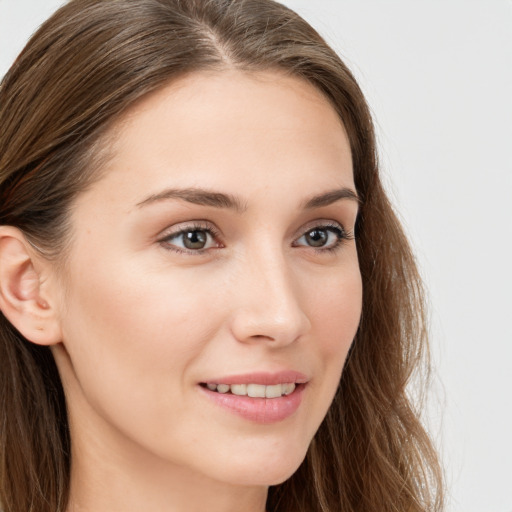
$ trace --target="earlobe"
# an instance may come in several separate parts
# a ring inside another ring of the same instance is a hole
[[[27,340],[40,345],[51,345],[57,343],[61,340],[59,322],[51,299],[43,286],[42,273],[42,259],[29,244],[21,231],[9,226],[0,226],[0,309],[4,315],[11,323]]]

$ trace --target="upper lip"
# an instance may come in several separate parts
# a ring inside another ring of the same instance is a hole
[[[272,385],[288,383],[293,383],[300,384],[308,382],[308,377],[304,374],[300,372],[292,370],[283,370],[285,371],[271,372],[255,372],[233,375],[210,379],[204,382],[206,384],[212,383],[217,384],[225,384],[229,385],[236,384],[249,384]]]

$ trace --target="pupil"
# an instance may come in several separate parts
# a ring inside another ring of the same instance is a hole
[[[316,247],[320,247],[326,244],[328,236],[326,230],[314,229],[306,234],[306,239],[309,245]]]
[[[192,231],[186,233],[184,237],[184,244],[186,248],[191,249],[202,249],[206,245],[207,239],[207,234],[203,231],[196,230]]]

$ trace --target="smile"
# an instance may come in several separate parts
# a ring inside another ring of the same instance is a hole
[[[222,384],[208,383],[204,385],[210,390],[223,394],[230,393],[239,396],[246,396],[256,398],[277,398],[289,395],[296,389],[296,383],[287,383],[271,385],[265,385],[252,383],[248,384]]]
[[[255,374],[223,379],[225,381],[218,383],[214,381],[200,383],[199,388],[205,397],[212,403],[227,411],[252,422],[262,424],[270,424],[282,421],[294,415],[300,406],[308,380],[304,376],[289,372],[284,372],[280,374],[281,379],[279,383],[277,374]],[[239,384],[241,379],[246,381]]]

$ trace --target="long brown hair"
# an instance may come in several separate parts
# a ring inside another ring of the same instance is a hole
[[[73,0],[61,8],[35,34],[0,84],[0,225],[17,226],[46,257],[60,261],[69,240],[68,212],[73,200],[98,175],[105,132],[133,102],[179,76],[197,70],[235,68],[245,70],[277,69],[309,81],[327,97],[346,126],[351,146],[356,187],[362,202],[357,224],[357,244],[363,283],[363,315],[333,403],[312,443],[303,464],[289,480],[270,489],[267,504],[269,512],[414,512],[439,511],[442,507],[442,478],[436,454],[408,396],[407,385],[428,353],[422,287],[411,251],[379,179],[373,126],[365,98],[349,70],[312,27],[291,10],[270,0]],[[0,313],[0,502],[4,512],[63,512],[67,506],[70,470],[70,441],[64,393],[50,349],[27,342]]]

